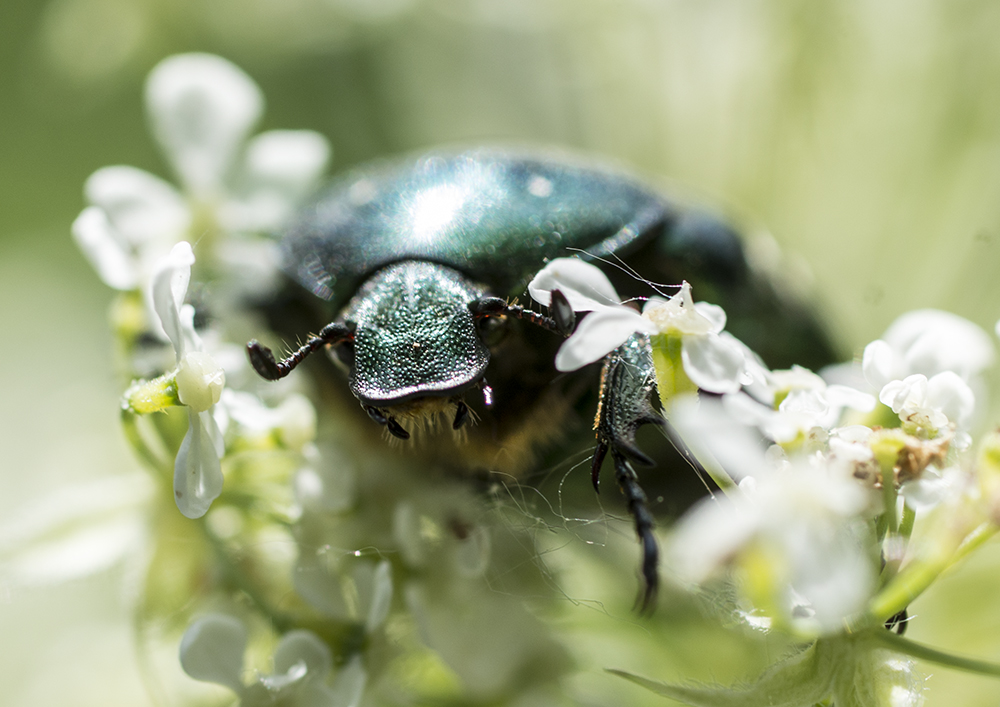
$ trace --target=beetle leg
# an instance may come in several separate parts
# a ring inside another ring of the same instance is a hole
[[[280,362],[276,360],[271,350],[256,340],[251,340],[247,345],[247,351],[250,362],[257,373],[262,377],[268,380],[277,380],[286,376],[308,355],[328,344],[335,344],[352,339],[355,332],[351,326],[335,322],[325,326],[318,335],[313,336],[302,346]]]
[[[475,318],[480,319],[484,317],[505,315],[514,317],[542,327],[550,331],[566,336],[570,333],[575,322],[575,315],[567,315],[566,310],[569,306],[567,301],[563,304],[556,305],[558,319],[546,316],[515,304],[511,304],[499,297],[484,297],[469,303],[469,308]],[[559,292],[560,297],[565,301],[565,297]]]
[[[459,430],[469,420],[469,408],[463,400],[459,400],[456,404],[456,414],[452,425],[454,430]]]
[[[644,424],[665,425],[663,417],[656,412],[652,405],[652,398],[656,390],[656,380],[648,336],[636,334],[605,358],[601,379],[598,410],[595,422],[598,444],[594,459],[593,480],[596,489],[598,485],[598,472],[605,453],[610,448],[645,466],[652,466],[655,462],[638,448],[635,439],[636,430]]]
[[[659,556],[659,549],[653,530],[655,523],[647,504],[647,497],[638,482],[637,476],[631,464],[620,451],[614,449],[612,453],[615,469],[615,478],[625,498],[627,507],[635,522],[635,528],[642,547],[642,560],[641,564],[644,588],[640,604],[643,609],[649,609],[655,599],[659,582],[657,568]]]
[[[592,481],[597,491],[600,469],[607,452],[611,452],[615,468],[615,479],[625,498],[627,507],[635,523],[635,529],[642,547],[642,572],[645,588],[640,604],[647,609],[655,598],[658,585],[657,569],[659,550],[653,531],[654,520],[630,460],[646,465],[653,465],[653,461],[636,446],[635,433],[644,424],[664,424],[664,420],[653,408],[652,399],[656,389],[655,374],[648,336],[636,334],[606,357],[601,379],[599,406],[595,422],[597,442],[592,465]]]
[[[371,419],[381,425],[386,426],[390,433],[398,438],[406,440],[410,438],[410,435],[406,429],[402,427],[396,419],[390,416],[386,415],[379,409],[373,406],[365,406],[365,409]]]

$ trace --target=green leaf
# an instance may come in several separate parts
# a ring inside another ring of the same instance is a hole
[[[807,648],[773,665],[752,684],[729,687],[710,687],[675,685],[653,681],[623,671],[608,669],[609,672],[624,678],[663,696],[697,707],[811,707],[831,693],[837,655],[841,649],[837,642],[818,641]]]

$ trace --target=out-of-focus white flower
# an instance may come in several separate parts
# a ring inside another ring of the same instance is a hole
[[[723,396],[724,403],[729,411],[742,422],[756,426],[770,439],[779,444],[789,444],[816,428],[828,431],[836,425],[845,407],[866,412],[874,408],[875,400],[872,396],[842,385],[827,385],[820,377],[813,374],[806,376],[799,372],[792,371],[790,376],[776,376],[772,380],[784,385],[804,385],[810,387],[792,388],[786,387],[773,391],[772,399],[780,401],[776,409],[757,402],[745,393],[734,393]]]
[[[722,335],[726,319],[724,311],[716,305],[693,301],[689,283],[683,283],[678,294],[666,300],[656,298],[647,302],[642,313],[623,305],[606,275],[597,267],[574,258],[554,259],[538,273],[528,286],[530,295],[543,305],[551,304],[551,291],[558,289],[564,294],[574,310],[591,312],[561,347],[555,359],[556,369],[563,371],[574,370],[602,358],[623,343],[634,333],[665,334],[681,338],[683,367],[690,380],[700,388],[713,393],[734,392],[750,380],[746,370],[743,347],[730,337]]]
[[[211,410],[213,405],[219,401],[225,381],[224,372],[202,348],[201,341],[193,327],[193,307],[183,304],[189,282],[194,256],[189,243],[181,242],[176,245],[154,275],[152,286],[152,301],[164,331],[174,349],[178,367],[176,377],[179,400],[188,407],[189,426],[175,460],[174,485],[175,501],[181,513],[190,518],[202,517],[221,492],[223,481],[220,458],[224,453],[223,437]]]
[[[193,679],[227,686],[239,696],[241,707],[262,707],[280,704],[292,707],[354,707],[360,703],[367,677],[359,655],[353,656],[339,672],[333,688],[326,686],[325,679],[332,667],[332,658],[329,649],[318,636],[307,630],[293,630],[281,637],[273,656],[274,673],[260,674],[248,684],[244,684],[244,656],[247,640],[246,629],[240,620],[221,614],[210,614],[195,620],[187,629],[182,639],[179,652],[182,669]]]
[[[168,183],[142,170],[124,166],[106,167],[92,174],[84,191],[89,204],[72,225],[74,238],[106,284],[122,291],[145,287],[158,260],[178,241],[187,237],[196,215],[209,215],[225,233],[267,233],[278,229],[298,203],[313,189],[328,162],[330,151],[325,138],[312,131],[268,131],[246,142],[264,107],[259,88],[243,71],[221,57],[205,54],[185,54],[167,58],[153,69],[146,84],[147,113],[154,133],[182,185],[183,195]],[[252,261],[258,286],[265,264],[276,262],[266,251],[268,246],[243,240],[220,245],[218,257],[244,263]]]
[[[871,503],[871,494],[854,480],[829,471],[823,459],[816,457],[809,463],[802,461],[777,468],[756,477],[746,477],[740,485],[741,493],[704,501],[679,521],[669,543],[670,563],[680,579],[699,584],[724,568],[734,568],[752,602],[778,615],[772,617],[808,636],[842,630],[843,620],[862,609],[875,586],[875,572],[865,547],[866,524],[863,517]],[[748,449],[747,454],[759,454],[758,450]]]
[[[294,586],[300,596],[321,612],[339,620],[363,623],[366,632],[371,633],[381,626],[389,613],[393,592],[390,563],[384,560],[378,563],[365,560],[356,560],[353,555],[344,560],[354,563],[348,572],[340,564],[332,569],[325,553],[303,552],[293,575]]]
[[[675,408],[671,420],[684,443],[694,450],[707,450],[728,476],[738,482],[738,489],[704,501],[679,520],[670,539],[668,555],[673,569],[682,580],[698,584],[725,570],[731,570],[755,608],[806,636],[837,631],[846,617],[861,609],[873,590],[876,573],[867,547],[872,540],[865,535],[878,497],[853,471],[873,465],[871,450],[864,451],[864,443],[872,431],[860,426],[837,429],[824,434],[819,452],[786,454],[773,445],[767,451],[751,429],[726,411],[731,407],[710,399],[698,401],[690,397]]]
[[[908,312],[897,319],[886,331],[882,338],[871,343],[866,347],[863,358],[863,370],[866,378],[877,389],[881,389],[891,381],[902,379],[914,374],[922,374],[929,378],[946,371],[952,371],[968,382],[973,380],[992,364],[995,357],[995,349],[989,336],[980,327],[957,315],[940,310],[926,309]]]
[[[891,381],[884,386],[878,398],[899,416],[905,432],[924,439],[931,439],[938,436],[951,422],[960,431],[955,443],[964,448],[968,443],[968,436],[961,431],[969,422],[975,407],[975,397],[967,383],[953,371],[944,371],[929,379],[922,374],[911,375],[902,380]]]
[[[17,586],[45,585],[70,580],[100,572],[139,552],[146,538],[145,509],[154,489],[148,474],[135,474],[102,478],[85,483],[62,487],[36,502],[27,505],[0,524],[0,584],[8,581]]]
[[[221,404],[226,410],[229,420],[238,425],[241,438],[251,443],[273,436],[284,447],[293,451],[302,451],[304,447],[316,438],[316,411],[312,404],[305,396],[295,393],[289,395],[276,407],[268,407],[262,403],[258,397],[250,393],[227,389],[222,392]]]
[[[917,478],[904,482],[900,487],[900,493],[903,497],[907,506],[920,513],[926,512],[945,502],[958,497],[970,486],[970,476],[958,466],[953,465],[942,469],[931,466],[925,467]]]

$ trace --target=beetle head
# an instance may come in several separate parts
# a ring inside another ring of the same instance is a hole
[[[484,297],[484,291],[455,270],[441,265],[420,261],[406,261],[389,266],[379,271],[363,285],[348,304],[341,317],[354,325],[353,358],[350,374],[350,389],[366,408],[380,410],[408,405],[425,398],[448,398],[459,396],[482,379],[490,357],[488,348],[480,338],[469,303]]]

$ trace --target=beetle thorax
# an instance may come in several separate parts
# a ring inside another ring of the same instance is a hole
[[[380,270],[361,287],[343,312],[344,320],[355,324],[353,369],[350,376],[351,391],[364,405],[385,408],[403,405],[409,407],[422,398],[446,398],[458,396],[481,379],[489,362],[489,351],[480,339],[468,304],[486,294],[484,290],[453,269],[435,263],[405,260]]]

